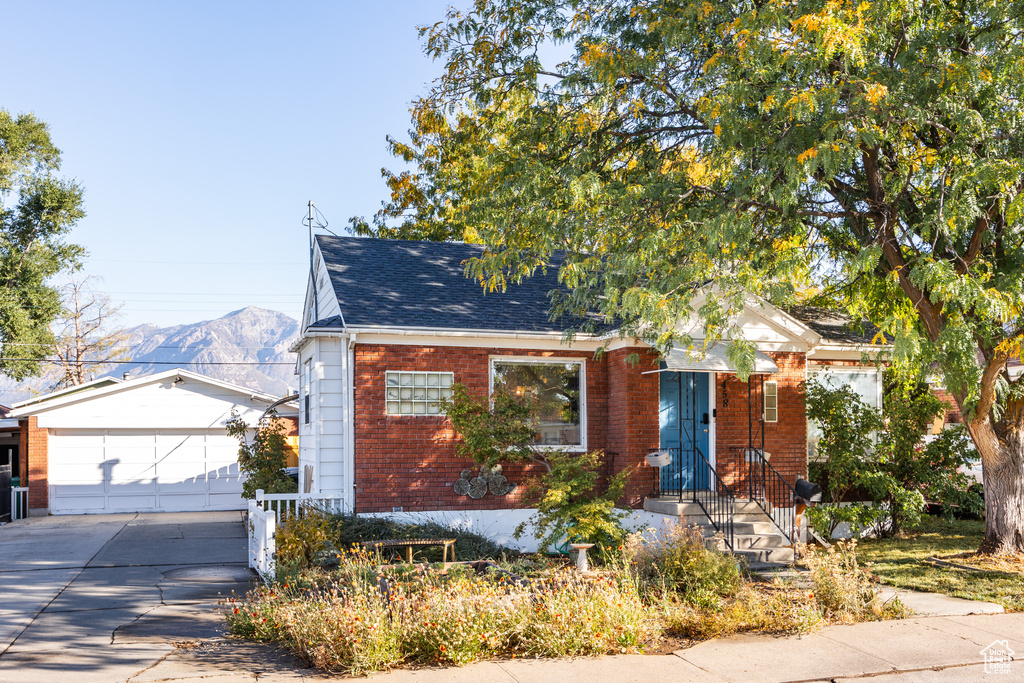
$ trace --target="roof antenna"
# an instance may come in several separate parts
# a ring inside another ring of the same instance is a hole
[[[310,281],[312,289],[312,319],[308,322],[312,323],[319,320],[318,297],[316,274],[314,267],[314,248],[315,242],[313,230],[317,228],[325,230],[336,238],[339,235],[328,229],[328,221],[323,215],[315,206],[312,200],[308,201],[308,214],[302,221],[304,224],[308,222],[309,233],[310,265]]]

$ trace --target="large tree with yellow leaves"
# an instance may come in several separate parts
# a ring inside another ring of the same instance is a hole
[[[1008,362],[1019,357],[1024,326],[1024,130],[1024,3],[1009,0],[960,2],[805,0],[741,2],[646,0],[478,0],[470,12],[454,12],[424,31],[427,52],[444,63],[443,74],[427,96],[415,103],[410,141],[390,141],[395,154],[413,165],[411,172],[384,173],[394,195],[371,224],[355,221],[356,230],[385,236],[479,241],[490,248],[468,268],[485,286],[498,287],[556,263],[567,292],[552,296],[555,313],[598,311],[623,331],[662,345],[678,339],[677,321],[697,314],[711,337],[731,338],[730,355],[742,367],[749,367],[753,351],[733,323],[744,291],[784,304],[806,291],[890,331],[897,361],[937,365],[962,409],[985,469],[988,552],[1024,551],[1024,389]]]

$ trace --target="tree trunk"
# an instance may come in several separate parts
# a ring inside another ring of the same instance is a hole
[[[985,416],[968,424],[968,429],[982,460],[985,509],[986,533],[980,552],[994,554],[1024,552],[1024,437],[1024,426],[1019,419],[1005,418],[1001,424],[993,425],[990,416]]]

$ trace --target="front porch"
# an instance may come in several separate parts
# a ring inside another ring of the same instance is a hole
[[[679,517],[684,523],[700,526],[708,537],[718,537],[726,548],[754,563],[792,563],[794,542],[799,539],[799,521],[796,506],[796,480],[806,475],[806,418],[799,386],[805,372],[802,354],[760,354],[757,371],[742,383],[734,373],[719,369],[679,370],[670,362],[659,371],[659,447],[654,489],[643,501],[645,511]]]

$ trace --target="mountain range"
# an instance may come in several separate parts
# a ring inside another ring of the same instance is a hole
[[[294,371],[295,355],[287,349],[298,337],[298,321],[280,312],[256,307],[247,307],[214,320],[163,328],[146,324],[124,330],[128,361],[104,370],[96,375],[121,377],[125,373],[138,377],[164,371],[177,366],[218,379],[276,396],[285,396],[298,386]],[[19,382],[0,377],[0,404],[7,405],[49,391],[53,381],[40,378],[32,378]]]

